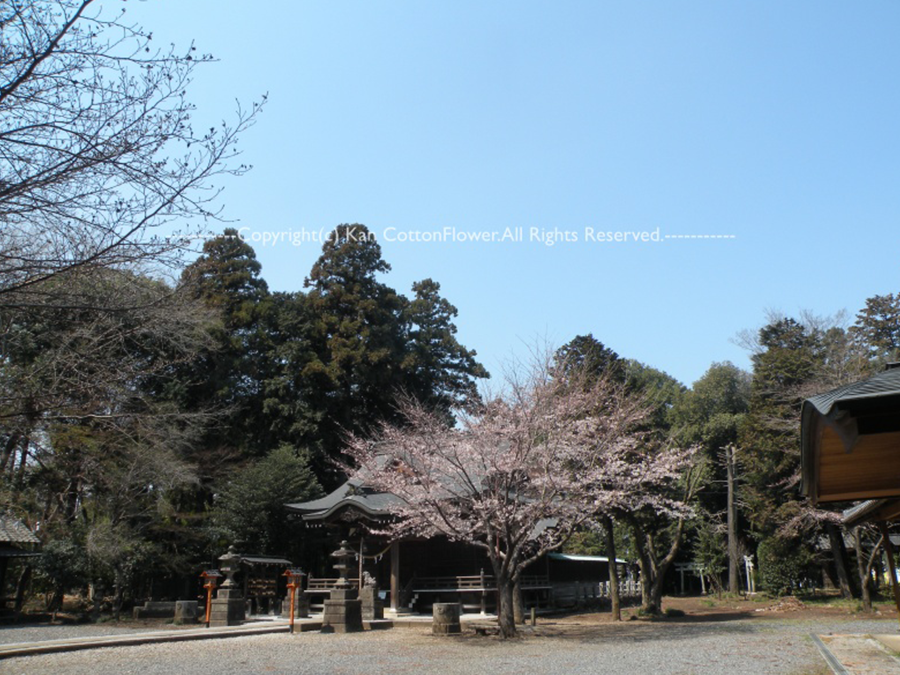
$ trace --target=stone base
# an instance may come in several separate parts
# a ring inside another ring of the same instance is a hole
[[[364,620],[380,620],[384,619],[384,609],[383,602],[380,600],[377,587],[373,586],[366,586],[360,592],[360,599],[362,602],[362,615]]]
[[[442,635],[458,634],[461,633],[461,625],[460,621],[461,607],[459,603],[435,603],[433,606],[433,634]]]
[[[175,601],[174,622],[177,624],[194,624],[198,622],[199,608],[198,603],[195,599],[194,601]]]
[[[172,601],[146,601],[142,607],[137,607],[133,608],[133,619],[161,618],[172,618],[176,609],[176,602]]]
[[[309,618],[310,614],[310,605],[309,596],[303,591],[298,590],[296,593],[295,598],[294,614],[295,618]],[[289,610],[289,599],[286,604]]]
[[[363,630],[362,615],[362,602],[357,599],[326,599],[324,603],[324,611],[322,632],[344,633],[359,632]]]
[[[245,620],[245,602],[236,589],[220,589],[217,597],[211,601],[210,622],[210,626],[224,626],[239,625]]]

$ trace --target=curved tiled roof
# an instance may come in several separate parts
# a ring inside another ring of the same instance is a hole
[[[326,520],[345,508],[353,508],[372,518],[388,517],[390,506],[400,502],[399,498],[391,494],[375,491],[363,485],[358,480],[350,480],[345,483],[329,494],[321,498],[300,503],[286,504],[286,508],[290,511],[301,515],[304,520],[311,521]]]
[[[0,544],[40,544],[38,537],[26,526],[20,521],[10,516],[0,515]]]

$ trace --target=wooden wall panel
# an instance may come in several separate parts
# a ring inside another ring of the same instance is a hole
[[[838,437],[829,427],[823,429],[819,457],[819,501],[855,500],[900,495],[900,432],[895,432],[862,436],[850,453],[846,453]]]

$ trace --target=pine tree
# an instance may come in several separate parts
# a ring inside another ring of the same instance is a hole
[[[407,300],[378,279],[378,275],[389,272],[390,266],[381,258],[381,249],[373,234],[363,225],[340,225],[323,245],[323,251],[306,280],[311,346],[315,355],[303,370],[303,376],[309,379],[317,392],[311,405],[321,419],[320,435],[322,447],[327,456],[336,457],[342,447],[347,432],[367,432],[380,421],[396,418],[395,403],[403,384],[404,333],[402,327],[402,316]]]
[[[272,443],[262,409],[262,383],[268,377],[271,364],[269,359],[270,345],[266,322],[270,306],[270,298],[266,282],[261,276],[261,267],[251,246],[240,238],[236,230],[229,228],[223,234],[205,242],[202,256],[183,271],[181,284],[217,313],[218,322],[210,328],[216,343],[214,348],[206,351],[182,373],[181,402],[190,408],[211,407],[223,412],[223,418],[207,440],[208,449],[253,454],[264,453]]]
[[[414,299],[405,306],[404,317],[407,333],[406,354],[403,363],[408,392],[414,396],[425,405],[450,416],[453,409],[458,407],[470,408],[480,401],[475,378],[486,378],[490,376],[483,366],[475,360],[476,352],[465,348],[456,338],[457,329],[453,321],[458,314],[457,309],[439,294],[441,285],[429,278],[413,284]]]

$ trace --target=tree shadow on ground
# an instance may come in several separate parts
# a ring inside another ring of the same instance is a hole
[[[681,640],[702,638],[717,634],[751,633],[755,630],[748,622],[739,620],[750,618],[740,613],[700,617],[695,619],[683,618],[647,621],[626,621],[615,623],[605,623],[583,624],[562,621],[556,622],[550,620],[540,623],[535,627],[520,627],[520,636],[527,641],[530,638],[547,638],[590,643],[597,642],[609,643],[614,642],[642,642],[658,640]]]

